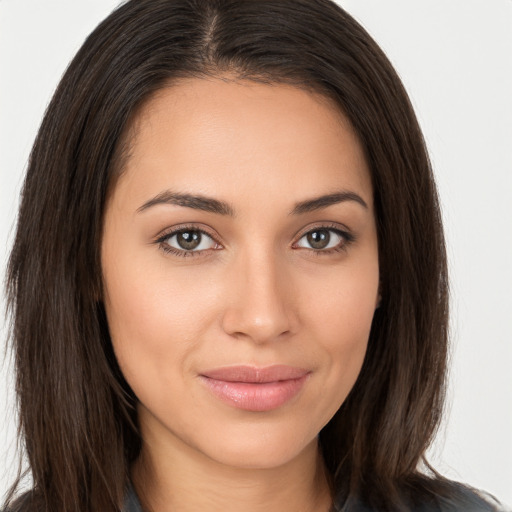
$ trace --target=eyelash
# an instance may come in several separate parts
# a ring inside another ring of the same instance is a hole
[[[180,257],[200,257],[213,250],[219,250],[215,248],[200,250],[180,250],[170,246],[165,242],[171,237],[180,233],[191,232],[199,233],[212,239],[216,244],[220,246],[220,244],[215,237],[206,231],[195,226],[180,226],[179,228],[173,229],[165,233],[156,239],[155,242],[165,253]],[[318,256],[323,256],[344,251],[346,251],[349,245],[353,243],[356,239],[355,235],[347,231],[341,230],[337,225],[318,225],[304,232],[299,236],[298,241],[299,241],[310,233],[317,231],[327,231],[332,232],[343,239],[338,245],[329,249],[316,249],[310,248],[309,251]]]
[[[204,256],[206,252],[219,249],[208,249],[196,251],[188,250],[180,250],[170,246],[165,242],[171,237],[178,234],[188,232],[194,232],[202,234],[200,235],[205,235],[213,240],[216,244],[220,246],[220,243],[215,238],[215,237],[206,231],[195,226],[180,226],[179,228],[173,229],[165,233],[155,240],[155,242],[165,253],[180,257],[193,257]]]

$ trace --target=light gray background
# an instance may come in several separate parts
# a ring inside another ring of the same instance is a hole
[[[341,4],[365,26],[387,53],[403,79],[415,106],[430,149],[441,195],[451,269],[453,354],[450,391],[446,419],[431,454],[434,464],[442,473],[493,493],[506,503],[512,505],[512,338],[510,320],[512,313],[512,0],[338,0]],[[65,67],[90,31],[118,4],[118,0],[0,0],[0,271],[4,271],[8,247],[11,241],[19,190],[29,151],[44,110]],[[0,497],[13,477],[15,432],[13,406],[12,371],[7,360],[0,372]],[[6,338],[5,324],[1,324],[0,341]]]

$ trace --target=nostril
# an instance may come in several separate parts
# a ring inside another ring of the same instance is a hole
[[[235,265],[231,269],[233,273],[232,279],[226,280],[224,289],[227,299],[222,317],[222,327],[225,332],[238,338],[248,338],[258,343],[272,342],[282,338],[287,334],[293,331],[297,315],[294,305],[293,294],[293,280],[290,279],[286,268],[281,268],[269,248],[264,251],[260,244],[251,251],[244,251]]]
[[[291,310],[284,302],[266,301],[262,299],[255,301],[246,296],[245,299],[238,301],[230,307],[227,307],[223,315],[223,330],[230,335],[237,337],[247,337],[258,343],[271,342],[281,338],[291,331],[293,321],[292,320],[293,315]]]

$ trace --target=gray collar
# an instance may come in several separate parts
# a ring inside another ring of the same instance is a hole
[[[130,482],[125,497],[122,512],[142,512],[142,508],[140,504],[139,500]]]

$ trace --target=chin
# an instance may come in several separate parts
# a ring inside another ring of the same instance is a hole
[[[315,454],[317,450],[318,436],[309,432],[298,432],[299,429],[259,425],[259,429],[252,424],[251,428],[234,428],[222,435],[212,435],[195,445],[195,449],[201,452],[212,460],[227,466],[248,469],[268,469],[280,467],[305,454],[312,450]]]
[[[305,448],[297,449],[297,447],[276,447],[272,445],[265,447],[261,445],[257,448],[245,447],[237,451],[232,450],[228,452],[224,451],[220,453],[211,454],[215,457],[214,461],[224,465],[241,469],[253,470],[278,468],[286,465],[297,458]]]

